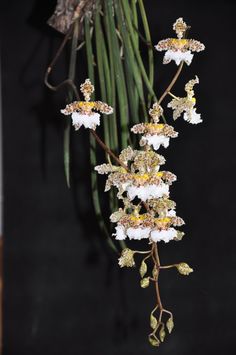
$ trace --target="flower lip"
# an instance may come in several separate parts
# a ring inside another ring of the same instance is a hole
[[[133,200],[136,196],[144,202],[150,199],[163,197],[164,195],[168,196],[169,194],[169,187],[168,185],[163,183],[164,182],[160,182],[158,185],[154,184],[147,185],[143,186],[130,186],[126,187],[127,194],[130,200]]]
[[[187,113],[186,111],[183,116],[184,120],[192,124],[198,124],[202,122],[203,122],[201,118],[201,114],[199,114],[197,113],[195,108],[191,110]]]
[[[173,50],[167,50],[164,56],[163,60],[163,64],[167,64],[171,62],[172,60],[175,61],[176,65],[180,65],[180,64],[182,61],[189,65],[191,64],[193,57],[193,55],[190,50],[182,51],[179,49],[175,50],[171,49]]]
[[[135,240],[148,239],[149,237],[151,241],[156,242],[165,241],[163,242],[167,243],[172,240],[176,240],[178,237],[178,232],[175,228],[167,226],[166,228],[162,229],[155,227],[154,228],[147,226],[142,226],[126,227],[120,224],[116,226],[116,232],[112,234],[114,235],[117,240],[123,240],[127,238]],[[125,265],[127,260],[125,260],[124,256],[119,259],[119,260],[122,265],[123,268],[123,266],[127,266],[129,265]],[[129,266],[133,266],[133,262],[131,253],[126,257],[129,257],[130,262]]]
[[[153,230],[150,237],[152,241],[156,242],[163,241],[166,243],[167,243],[171,240],[174,240],[177,236],[177,232],[174,228],[170,228],[166,230],[160,230],[162,231],[157,230]]]
[[[150,146],[152,145],[154,150],[158,150],[159,149],[161,145],[165,148],[167,148],[169,145],[170,138],[165,136],[166,135],[162,135],[152,134],[153,135],[148,134],[144,136],[143,136],[140,141],[140,146],[144,146],[146,145]]]
[[[73,112],[72,115],[72,124],[75,128],[75,130],[78,130],[82,125],[86,128],[92,129],[95,130],[97,125],[100,125],[100,114],[98,113],[90,113],[89,115],[80,113],[78,112]]]

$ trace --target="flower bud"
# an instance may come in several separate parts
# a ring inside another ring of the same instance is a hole
[[[140,284],[142,288],[147,288],[149,286],[150,282],[149,277],[148,277],[141,279]]]
[[[124,267],[131,267],[135,266],[135,264],[134,257],[133,257],[135,252],[132,250],[128,248],[124,248],[126,249],[123,249],[120,258],[118,260],[119,265],[121,268]]]
[[[177,265],[176,266],[180,274],[185,275],[189,275],[192,271],[193,273],[193,269],[191,268],[190,267],[188,264],[183,262],[184,263],[181,263]]]

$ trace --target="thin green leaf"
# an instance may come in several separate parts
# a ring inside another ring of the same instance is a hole
[[[104,233],[107,239],[107,241],[113,251],[118,252],[115,245],[110,237],[103,218],[102,215],[98,191],[97,176],[96,172],[92,168],[91,175],[92,195],[95,212],[97,217],[100,228]],[[95,79],[94,78],[93,55],[89,24],[89,20],[86,16],[85,21],[85,30],[86,50],[88,66],[88,71],[89,77],[94,84]],[[93,168],[97,164],[96,159],[96,142],[93,136],[90,134],[90,161]],[[94,100],[94,94],[92,98]]]
[[[136,45],[134,30],[131,19],[130,14],[131,10],[127,1],[128,0],[122,0],[122,4],[126,20],[127,25],[131,39],[133,47],[136,57],[142,76],[146,86],[151,96],[151,98],[155,99],[157,102],[157,98],[153,89],[152,83],[150,81],[146,72],[139,50]]]
[[[109,20],[107,15],[105,11],[105,13],[103,17],[105,28],[106,37],[108,45],[108,59],[110,71],[110,89],[108,93],[108,103],[112,106],[114,110],[112,115],[110,117],[108,121],[112,123],[109,126],[110,137],[112,137],[112,147],[115,152],[118,153],[119,148],[118,135],[116,116],[116,89],[115,74],[115,70],[113,52],[113,46],[111,34],[109,24]],[[105,38],[104,41],[105,43]]]
[[[100,83],[101,95],[103,101],[110,103],[109,99],[110,97],[111,87],[110,70],[108,62],[107,51],[104,37],[101,24],[100,6],[97,6],[95,17],[95,27],[96,49],[97,54],[98,74]],[[107,146],[113,149],[117,147],[118,143],[117,138],[116,128],[116,124],[114,124],[114,120],[110,117],[109,118],[105,115],[102,117],[104,118],[103,122],[105,142]],[[109,193],[109,204],[112,213],[118,208],[117,203],[117,199],[114,195],[114,192],[111,190]]]
[[[103,47],[102,42],[103,44],[103,38],[101,26],[100,13],[100,6],[98,5],[95,12],[95,30],[96,52],[96,60],[98,68],[98,73],[100,88],[101,93],[101,97],[104,102],[107,102],[107,97],[105,81],[105,77],[103,61]],[[110,146],[110,141],[108,123],[106,117],[103,117],[104,137],[105,143],[109,148]]]
[[[66,123],[64,130],[63,144],[64,148],[64,169],[67,185],[69,189],[70,187],[70,139],[71,125],[69,119]],[[69,79],[74,80],[75,76],[75,72],[77,55],[77,49],[76,51],[78,40],[78,22],[77,20],[74,24],[74,28],[71,47],[70,61],[69,66],[69,71],[68,75]],[[68,95],[68,102],[74,101],[73,100],[73,94],[74,94],[72,89],[70,89]]]
[[[143,2],[143,0],[138,0],[139,7],[141,15],[141,17],[144,29],[146,40],[149,44],[150,44],[148,48],[149,68],[149,78],[150,84],[153,88],[154,78],[154,59],[152,45],[151,37],[149,27],[147,18],[144,5]],[[149,94],[148,104],[149,108],[151,104],[151,97]]]
[[[128,124],[128,106],[127,93],[123,68],[122,61],[121,62],[119,43],[117,36],[114,18],[113,13],[113,0],[108,0],[104,2],[105,10],[105,14],[108,18],[108,24],[111,38],[112,42],[112,48],[114,61],[115,77],[116,86],[119,104],[120,123],[121,129],[121,142],[122,148],[126,148],[128,141],[129,133],[127,128]]]
[[[139,102],[136,97],[136,90],[140,99],[143,110],[144,116],[147,117],[146,107],[143,90],[143,86],[141,77],[140,73],[135,57],[130,39],[127,35],[127,29],[126,24],[124,20],[124,14],[123,14],[120,2],[115,5],[116,14],[119,28],[122,35],[123,39],[125,54],[125,61],[126,78],[128,95],[129,95],[130,112],[132,116],[132,123],[139,123]]]

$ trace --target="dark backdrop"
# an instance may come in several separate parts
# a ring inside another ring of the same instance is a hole
[[[235,354],[235,301],[236,297],[235,270],[235,174],[235,134],[236,126],[235,103],[235,24],[236,2],[227,0],[221,1],[145,0],[154,43],[172,34],[171,26],[175,19],[181,16],[192,25],[191,35],[206,44],[206,52],[195,55],[192,65],[184,69],[182,78],[176,88],[177,94],[181,95],[183,84],[197,74],[201,84],[197,87],[198,109],[202,114],[203,124],[196,126],[188,125],[180,119],[176,124],[179,136],[164,153],[168,160],[167,167],[178,175],[178,181],[172,189],[179,213],[186,221],[186,236],[181,243],[172,243],[159,247],[163,263],[186,261],[194,267],[195,271],[191,276],[184,278],[171,271],[161,277],[161,290],[165,305],[174,312],[176,326],[174,332],[158,350],[151,348],[146,340],[149,329],[148,317],[154,303],[154,289],[140,290],[138,273],[132,270],[119,270],[114,257],[106,247],[97,227],[92,207],[88,176],[88,135],[85,131],[73,136],[73,192],[67,189],[63,173],[62,122],[59,110],[64,104],[64,93],[53,94],[43,86],[43,77],[46,66],[61,41],[61,36],[46,26],[45,21],[51,13],[55,2],[29,1],[5,1],[1,3],[1,41],[3,84],[3,103],[5,224],[4,239],[4,355],[69,355],[80,354],[103,355],[148,355],[153,353],[182,355]],[[161,66],[162,55],[156,53],[156,87],[159,95],[176,69],[175,65]],[[67,58],[65,54],[58,64],[54,81],[61,80],[65,74]],[[78,82],[86,77],[81,58],[78,64]]]

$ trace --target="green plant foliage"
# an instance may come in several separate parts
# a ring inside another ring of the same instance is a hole
[[[141,122],[143,119],[147,121],[147,111],[146,107],[150,107],[152,100],[156,99],[153,87],[154,68],[153,61],[153,50],[147,18],[145,12],[143,1],[129,0],[109,0],[105,1],[96,1],[94,12],[86,14],[84,21],[85,44],[88,69],[88,75],[96,87],[96,91],[100,93],[101,99],[113,107],[114,111],[108,120],[104,119],[103,137],[105,144],[116,153],[127,146],[131,141],[129,134],[129,127],[133,124]],[[103,231],[109,231],[110,227],[105,225],[101,212],[98,187],[96,174],[93,171],[91,181],[92,185],[94,209],[98,218],[99,224]],[[92,167],[96,165],[96,142],[91,135],[90,145],[91,144],[90,158]],[[117,209],[117,199],[114,198],[114,190],[109,193],[109,204],[111,213]],[[148,54],[148,68],[145,67],[139,51],[141,43]],[[146,42],[144,45],[140,37],[140,31],[144,31],[144,35]],[[123,249],[125,247],[124,242],[120,242]],[[65,152],[68,159],[68,146]],[[66,164],[67,170],[68,172],[68,164]],[[141,30],[138,29],[141,24]]]

